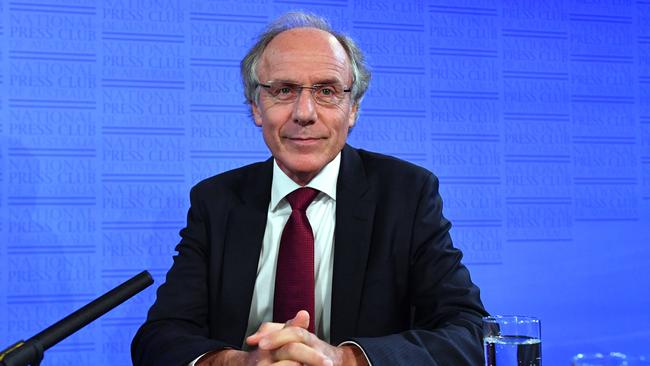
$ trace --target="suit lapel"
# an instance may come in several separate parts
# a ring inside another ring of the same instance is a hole
[[[272,159],[256,167],[257,171],[249,170],[239,190],[240,194],[240,202],[234,204],[228,220],[227,234],[225,240],[222,282],[221,308],[223,320],[222,324],[227,324],[222,334],[237,346],[241,345],[245,335],[256,277],[258,264],[266,223],[271,188],[272,172]]]
[[[372,220],[376,203],[369,193],[369,186],[361,159],[355,150],[346,145],[342,152],[342,158],[337,187],[337,192],[334,258],[332,287],[331,326],[330,339],[332,344],[336,344],[345,338],[356,334],[358,316],[370,244],[372,228]]]

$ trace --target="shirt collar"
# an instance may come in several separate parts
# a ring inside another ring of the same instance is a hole
[[[340,164],[341,152],[339,152],[336,157],[321,170],[306,186],[316,189],[330,197],[331,199],[336,200],[336,188]],[[301,187],[287,176],[280,168],[274,158],[270,206],[271,211],[275,211],[281,200],[288,194]]]

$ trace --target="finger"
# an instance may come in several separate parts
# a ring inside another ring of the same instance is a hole
[[[289,320],[285,324],[275,323],[263,323],[258,330],[253,334],[247,337],[246,341],[248,345],[253,346],[258,345],[261,338],[273,332],[283,328],[294,327],[299,327],[305,329],[307,329],[309,325],[310,317],[308,312],[304,310],[300,310],[295,317]]]
[[[272,357],[270,352],[257,349],[249,352],[248,351],[246,360],[242,363],[235,362],[231,363],[233,364],[244,366],[269,366],[275,361]]]
[[[289,343],[275,350],[270,352],[275,360],[289,360],[312,366],[332,366],[333,364],[329,358],[318,350],[302,343]]]
[[[259,341],[258,346],[262,349],[269,350],[276,349],[290,343],[303,343],[309,345],[311,345],[317,337],[302,327],[291,327],[287,327],[262,337]]]
[[[257,331],[246,338],[246,343],[251,346],[257,345],[260,339],[265,336],[281,329],[285,326],[285,324],[268,322],[265,322],[259,327]]]
[[[258,346],[259,342],[262,338],[267,336],[273,332],[259,332],[261,333],[256,333],[246,338],[246,343],[250,346]]]
[[[280,360],[282,361],[275,362],[270,365],[271,366],[300,366],[304,365],[302,363],[290,360]]]
[[[310,317],[309,313],[305,310],[300,310],[293,319],[288,320],[285,325],[285,327],[292,326],[299,327],[305,329],[309,328]]]

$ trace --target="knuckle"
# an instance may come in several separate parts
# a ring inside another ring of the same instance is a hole
[[[310,338],[310,333],[306,330],[302,328],[298,328],[298,335],[302,341],[304,343],[308,342]]]
[[[300,346],[296,343],[290,343],[286,345],[286,349],[287,353],[291,354],[295,354],[296,353],[300,350]]]

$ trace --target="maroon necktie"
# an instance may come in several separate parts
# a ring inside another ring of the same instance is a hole
[[[299,310],[305,310],[309,312],[310,318],[309,331],[314,333],[314,236],[306,214],[306,209],[320,191],[307,187],[302,187],[285,196],[292,208],[292,211],[282,233],[277,263],[273,311],[273,321],[283,323],[294,317]]]

